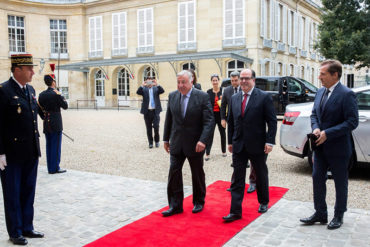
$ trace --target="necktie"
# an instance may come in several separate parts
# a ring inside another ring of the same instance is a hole
[[[324,108],[328,98],[328,95],[330,92],[329,88],[328,90],[327,88],[322,98],[320,108],[321,112]]]
[[[21,88],[23,89],[22,90],[26,96],[27,98],[28,96],[28,92],[26,88],[26,86],[25,86]]]
[[[150,92],[150,104],[152,108],[155,108],[154,99],[153,94],[153,90],[151,87]]]
[[[182,95],[181,100],[181,113],[183,118],[185,117],[186,107],[185,100],[187,96],[188,95]]]
[[[244,94],[244,96],[242,104],[242,112],[241,116],[244,117],[245,110],[246,106],[247,98],[248,94]]]
[[[234,94],[238,93],[237,92],[237,88],[234,88]]]

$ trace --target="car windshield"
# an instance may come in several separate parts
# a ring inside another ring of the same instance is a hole
[[[307,88],[314,93],[316,93],[318,89],[318,88],[309,82],[303,79],[299,78],[297,78],[298,80],[302,82],[305,86]]]

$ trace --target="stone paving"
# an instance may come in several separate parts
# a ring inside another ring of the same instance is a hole
[[[69,170],[65,174],[48,175],[45,166],[40,166],[35,203],[35,230],[45,232],[45,239],[29,239],[29,246],[46,247],[82,246],[167,205],[166,192],[166,184],[162,182],[156,182],[124,177]],[[304,226],[299,223],[299,218],[309,216],[313,211],[312,203],[282,199],[266,213],[259,217],[228,242],[224,246],[355,246],[370,246],[370,211],[359,209],[349,209],[345,215],[343,228],[333,231],[327,230],[325,225]],[[13,246],[8,240],[5,224],[5,220],[3,208],[0,209],[0,247]],[[185,195],[190,195],[191,187],[185,186]],[[3,199],[1,195],[0,205],[3,205]],[[330,221],[333,214],[329,214]]]

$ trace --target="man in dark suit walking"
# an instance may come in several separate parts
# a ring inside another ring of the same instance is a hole
[[[240,76],[239,72],[235,71],[230,74],[230,77],[231,85],[227,87],[224,89],[221,104],[221,123],[224,128],[226,128],[227,118],[229,109],[231,102],[231,97],[241,91],[240,84]],[[249,182],[249,186],[247,192],[247,193],[251,193],[255,191],[256,187],[256,174],[253,168],[253,166],[250,166],[251,170],[250,171]],[[231,183],[235,182],[234,181],[234,174],[233,174],[231,179]],[[230,187],[226,190],[231,191]],[[247,168],[249,167],[248,163],[247,165],[246,163]],[[233,164],[230,165],[233,166]]]
[[[334,213],[334,217],[327,227],[329,229],[338,229],[343,223],[343,219],[344,213],[347,209],[348,185],[348,164],[353,151],[353,147],[351,139],[351,133],[358,125],[358,109],[356,97],[353,91],[340,83],[340,79],[342,74],[342,66],[340,62],[335,60],[328,60],[321,63],[319,78],[323,86],[317,93],[315,99],[311,117],[311,124],[313,133],[317,138],[316,143],[317,147],[314,156],[313,171],[312,175],[315,213],[310,217],[299,220],[306,224],[313,224],[317,222],[324,224],[328,222],[327,206],[325,201],[326,193],[327,170],[330,168],[334,180],[336,192],[336,200]]]
[[[47,165],[49,174],[62,173],[66,172],[66,170],[60,168],[61,147],[62,143],[62,133],[63,129],[62,118],[60,108],[66,109],[68,108],[68,104],[66,100],[56,88],[56,83],[54,74],[44,75],[44,81],[48,88],[48,89],[40,93],[39,98],[39,102],[41,110],[43,111],[45,116],[43,124],[43,131],[45,135],[46,139],[46,147]]]
[[[157,83],[155,79],[148,78],[138,89],[137,92],[138,95],[142,95],[143,99],[140,113],[144,115],[145,124],[146,126],[147,136],[149,143],[149,148],[153,148],[153,134],[152,130],[154,129],[154,136],[155,146],[159,148],[159,133],[160,113],[162,109],[159,95],[164,93],[164,89],[159,85]]]
[[[34,88],[29,84],[32,80],[34,74],[33,67],[33,59],[31,54],[11,55],[11,67],[12,77],[7,81],[0,85],[0,169],[1,179],[4,201],[5,217],[7,229],[11,242],[16,245],[25,245],[29,242],[24,237],[35,238],[42,238],[45,234],[34,231],[33,221],[34,213],[33,207],[35,195],[38,161],[40,154],[39,135],[37,121],[38,107]]]
[[[253,165],[257,176],[256,185],[258,200],[260,204],[258,212],[262,213],[266,212],[268,208],[269,196],[268,170],[265,159],[266,154],[272,151],[273,146],[275,143],[275,138],[277,127],[277,121],[271,96],[267,93],[255,87],[255,72],[250,69],[245,69],[240,73],[241,87],[242,91],[232,96],[231,103],[229,108],[228,125],[228,136],[229,150],[233,155],[233,161],[235,181],[231,186],[231,206],[229,215],[223,217],[225,222],[232,222],[242,217],[242,203],[244,195],[245,186],[246,168],[245,164],[250,160]],[[268,128],[266,133],[266,124]]]
[[[203,168],[203,157],[205,148],[209,140],[214,122],[213,113],[208,94],[192,87],[192,74],[188,71],[184,70],[177,74],[177,86],[178,90],[170,93],[169,98],[164,128],[164,148],[170,155],[170,166],[167,190],[169,209],[162,212],[163,216],[169,216],[183,212],[183,204],[184,194],[183,189],[182,168],[186,158],[188,159],[192,174],[193,196],[193,201],[194,207],[192,212],[197,213],[203,210],[206,192],[205,179],[205,174]]]

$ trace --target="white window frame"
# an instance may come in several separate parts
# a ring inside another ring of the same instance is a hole
[[[103,55],[103,42],[102,33],[103,27],[102,16],[95,16],[93,17],[89,17],[89,57],[102,57]],[[99,26],[97,26],[97,20],[99,20],[101,25]],[[93,30],[91,25],[92,21],[94,21],[94,25]],[[98,47],[98,41],[100,40],[101,47]],[[92,31],[94,34],[94,40],[92,40]],[[99,30],[100,28],[100,32]],[[93,48],[92,46],[93,44]]]
[[[244,0],[241,0],[242,6],[236,6],[236,2],[240,0],[223,0],[223,36],[224,40],[230,39],[234,39],[245,38],[245,5]],[[232,35],[231,37],[227,37],[226,32],[226,14],[227,16],[226,9],[226,1],[231,1],[232,3],[232,24],[231,22],[232,28]],[[236,7],[241,8],[243,18],[241,24],[242,24],[242,30],[241,34],[237,34],[236,29],[236,25],[240,24],[240,23],[236,23]]]
[[[57,34],[57,44],[58,50],[60,47],[60,58],[65,59],[69,58],[68,57],[68,49],[67,30],[67,20],[65,19],[50,19],[49,21],[49,25],[51,21],[57,21],[57,29],[52,29],[50,25],[50,40],[51,44],[50,57],[56,59],[54,58],[58,58],[59,54],[59,51],[53,52],[52,32],[56,32]],[[66,38],[65,47],[63,48],[61,48],[61,33],[65,33],[65,40]],[[66,27],[65,29],[61,28],[60,27],[60,21],[65,21],[65,25]]]
[[[137,32],[138,30],[137,36],[138,44],[138,48],[152,48],[154,45],[154,12],[152,7],[150,8],[137,9]],[[141,41],[140,34],[140,24],[143,23],[144,23],[144,40],[143,45],[140,45]],[[151,22],[151,33],[148,33],[147,30],[147,25],[149,21]],[[144,12],[143,16],[144,20],[142,22],[140,19],[140,13],[143,12]],[[148,11],[152,12],[151,13],[151,19],[152,20],[148,20]],[[151,43],[148,42],[148,37],[151,36]]]
[[[14,54],[25,53],[26,51],[26,38],[25,21],[25,17],[23,16],[11,15],[7,15],[8,37],[9,52],[10,54]],[[18,46],[19,41],[18,39],[17,30],[23,30],[23,46],[22,46]],[[15,47],[12,46],[11,43],[9,31],[9,29],[13,29],[15,36],[15,41],[14,39]],[[23,27],[17,25],[17,18],[22,18],[23,23]],[[15,25],[9,25],[9,17],[13,17]],[[11,49],[14,48],[15,48],[16,49]]]
[[[195,0],[191,0],[193,1],[179,2],[178,5],[178,43],[181,44],[195,43],[196,41],[196,5]],[[194,26],[193,27],[193,40],[189,39],[189,32],[190,28],[189,27],[189,23],[191,20],[189,14],[189,5],[193,5],[193,8],[194,12],[192,17]],[[185,28],[181,30],[180,24],[181,20],[180,20],[182,16],[180,16],[182,6],[183,7],[185,8],[185,16],[184,14],[185,22]],[[181,33],[185,31],[185,40],[181,41]]]
[[[119,12],[117,13],[113,13],[112,16],[112,56],[127,55],[127,13],[125,12]],[[115,24],[114,18],[117,18],[117,23]],[[122,18],[123,20],[123,25],[122,22]]]

